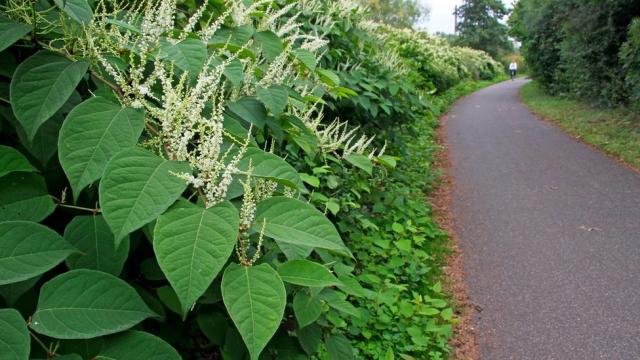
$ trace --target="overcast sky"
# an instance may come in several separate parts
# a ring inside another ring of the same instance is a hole
[[[424,20],[418,27],[428,30],[431,33],[439,32],[452,33],[454,32],[455,19],[453,14],[456,5],[461,5],[464,0],[420,0],[420,2],[430,8],[431,10],[429,18],[426,22]],[[502,0],[507,4],[511,4],[512,0]]]

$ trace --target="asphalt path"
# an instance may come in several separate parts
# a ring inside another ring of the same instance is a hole
[[[451,175],[454,183],[452,211],[461,247],[469,296],[477,311],[474,318],[482,359],[640,359],[640,175],[606,156],[575,140],[554,126],[536,117],[519,101],[518,92],[525,80],[517,80],[496,84],[459,101],[445,118],[446,136],[452,163]]]

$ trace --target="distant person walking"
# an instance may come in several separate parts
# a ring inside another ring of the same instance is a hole
[[[514,61],[513,60],[509,66],[510,73],[512,81],[513,81],[516,76],[518,67],[518,64]]]

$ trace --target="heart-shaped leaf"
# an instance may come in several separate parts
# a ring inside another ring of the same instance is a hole
[[[93,270],[81,269],[67,272],[54,278],[43,285],[41,289],[36,312],[33,316],[30,327],[37,332],[52,337],[62,339],[85,339],[119,332],[130,328],[145,319],[155,315],[147,306],[134,289],[128,284],[115,276]]]
[[[32,141],[41,125],[58,111],[70,97],[87,70],[88,64],[82,61],[74,62],[52,52],[40,51],[27,59],[18,66],[11,81],[10,94],[11,104],[15,115],[25,132],[28,140]]]
[[[181,360],[182,358],[172,346],[157,336],[144,332],[131,330],[123,333],[114,335],[107,338],[105,344],[100,351],[97,358],[104,358],[122,360],[137,360],[142,359],[165,360]]]
[[[1,52],[31,31],[31,27],[27,25],[15,22],[8,18],[4,16],[0,15],[0,50]]]
[[[37,223],[25,221],[7,221],[0,223],[0,285],[23,281],[44,273],[63,261],[68,256],[76,250],[54,231]]]
[[[63,169],[69,179],[76,200],[82,189],[100,178],[107,164],[113,155],[124,149],[135,146],[144,126],[144,112],[136,109],[122,107],[104,98],[96,97],[88,99],[74,108],[69,114],[62,125],[58,142],[58,156]]]
[[[38,171],[31,164],[24,156],[24,155],[14,148],[7,146],[0,145],[0,177],[8,174],[14,172],[33,172]]]
[[[144,111],[123,107],[104,98],[95,97],[87,100],[74,108],[67,116],[60,131],[58,143],[59,159],[72,187],[74,198],[77,198],[82,189],[100,178],[109,160],[119,151],[135,146],[144,126]]]
[[[257,204],[255,230],[260,231],[263,221],[266,221],[265,230],[266,235],[281,242],[338,251],[346,255],[350,254],[333,224],[319,211],[311,205],[298,200],[285,197],[273,197]]]
[[[126,237],[116,250],[113,235],[103,217],[98,215],[94,216],[89,215],[87,216],[77,216],[71,220],[65,229],[63,238],[82,252],[79,254],[73,254],[66,259],[67,266],[72,269],[84,268],[98,270],[117,276],[121,272],[129,252],[129,241]]]
[[[186,163],[162,159],[156,155],[140,148],[130,148],[117,153],[106,166],[99,188],[100,202],[104,217],[115,235],[116,247],[126,235],[152,221],[169,208],[180,196],[187,186],[186,182],[175,175],[179,173],[190,173],[191,169]]]
[[[17,310],[13,309],[0,309],[0,333],[0,358],[10,360],[26,360],[29,358],[30,348],[30,338],[25,321]]]
[[[48,193],[44,179],[38,174],[19,172],[0,177],[0,221],[20,220],[24,220],[37,222],[43,220],[55,210],[55,204]]]
[[[247,267],[236,264],[230,264],[224,272],[221,286],[224,303],[231,317],[242,337],[253,360],[258,359],[261,352],[278,328],[283,317],[286,300],[286,292],[282,281],[275,270],[267,264]]]
[[[182,314],[186,315],[191,307],[210,285],[230,256],[237,240],[239,219],[237,209],[229,203],[223,203],[214,207],[207,209],[194,205],[185,201],[178,204],[159,217],[155,226],[153,241],[154,252],[160,266],[176,293],[181,303]]]
[[[299,259],[301,260],[292,260],[283,264],[278,267],[278,272],[283,281],[296,285],[312,287],[323,287],[339,285],[341,284],[330,271],[324,266],[318,263],[307,260]]]

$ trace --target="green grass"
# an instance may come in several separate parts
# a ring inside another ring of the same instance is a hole
[[[568,132],[576,137],[605,151],[637,169],[640,169],[640,114],[622,108],[614,109],[609,109],[594,107],[585,102],[567,99],[546,94],[542,88],[535,82],[530,82],[521,89],[521,97],[524,103],[541,116],[557,124]]]

